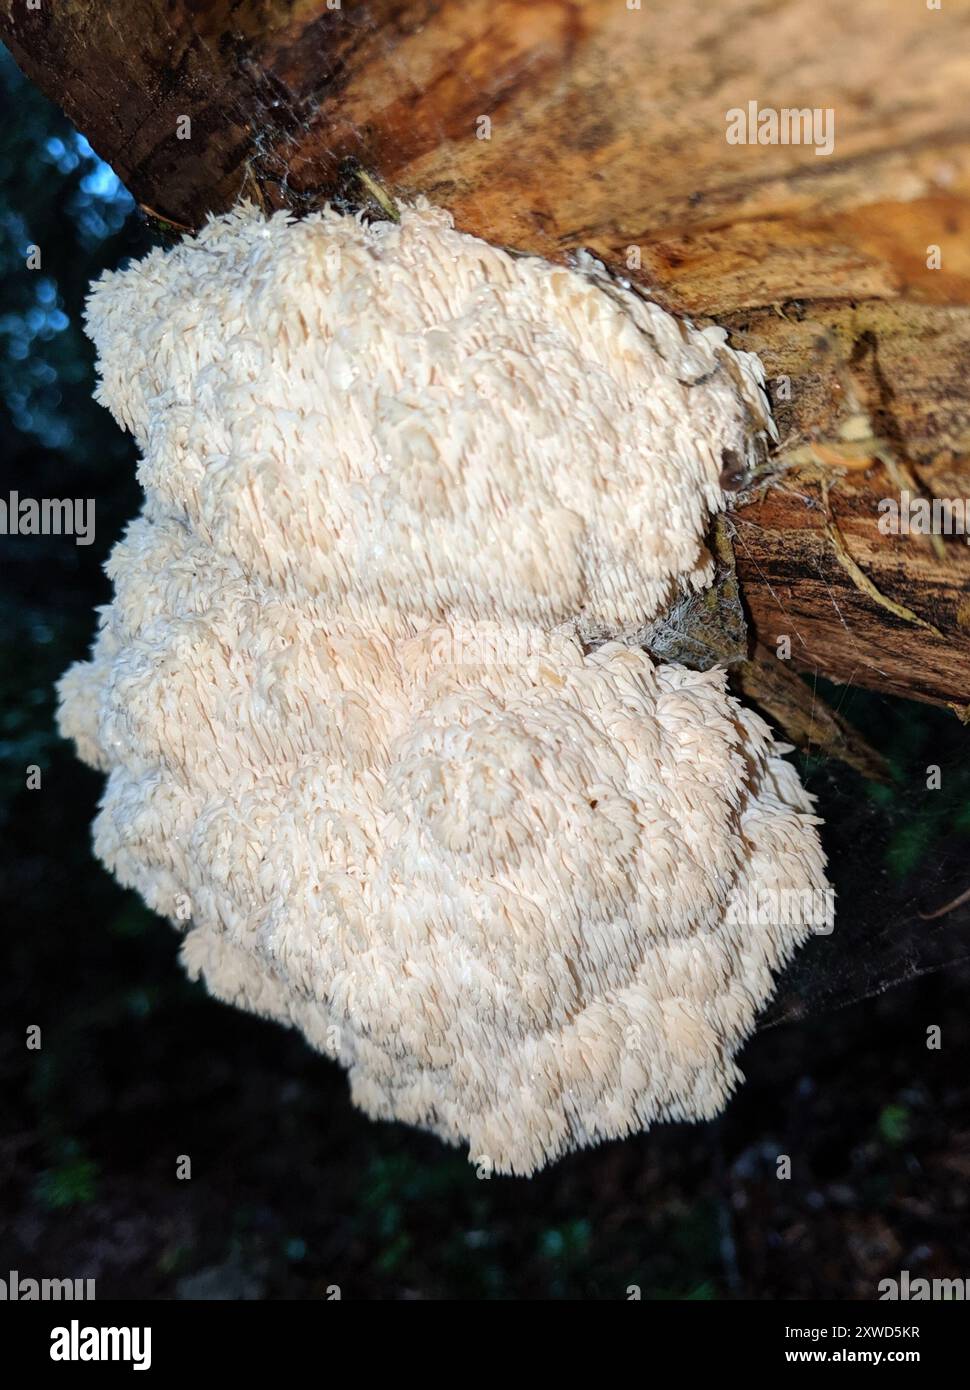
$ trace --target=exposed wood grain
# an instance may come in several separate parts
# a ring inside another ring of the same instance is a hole
[[[559,259],[586,246],[671,310],[725,323],[735,344],[758,351],[766,364],[783,441],[777,459],[786,476],[736,512],[738,574],[758,639],[767,647],[790,634],[795,662],[830,676],[960,707],[970,704],[970,549],[959,536],[942,543],[878,533],[876,504],[910,483],[927,495],[968,498],[970,283],[970,10],[952,2],[935,11],[916,0],[657,0],[632,10],[621,0],[343,0],[338,10],[321,0],[126,0],[123,5],[64,0],[30,11],[22,0],[0,0],[0,31],[25,71],[59,102],[142,203],[191,228],[251,187],[270,205],[304,210],[348,191],[348,171],[358,162],[401,197],[425,194],[452,211],[459,226],[492,241]],[[763,107],[821,107],[835,110],[836,150],[824,157],[805,145],[731,146],[725,140],[725,112],[754,99]],[[889,607],[859,585],[832,542],[834,524],[843,549]],[[178,117],[188,115],[192,138],[178,140]],[[941,248],[940,269],[926,266],[931,245]]]

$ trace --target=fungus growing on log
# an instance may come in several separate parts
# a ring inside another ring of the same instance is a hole
[[[825,889],[825,867],[810,799],[762,720],[727,693],[725,673],[655,664],[635,639],[679,594],[710,582],[704,530],[721,505],[722,454],[752,458],[758,433],[770,429],[757,359],[728,349],[722,329],[692,329],[615,284],[589,259],[570,269],[501,251],[454,230],[447,215],[421,203],[376,226],[328,210],[299,221],[242,206],[179,246],[100,280],[89,303],[89,329],[99,351],[100,399],[140,443],[145,506],[108,562],[115,589],[90,658],[62,678],[60,724],[85,760],[109,774],[94,841],[104,863],[184,931],[184,965],[219,997],[295,1026],[349,1070],[354,1101],[370,1114],[423,1126],[504,1172],[529,1173],[569,1150],[670,1118],[704,1119],[720,1111],[740,1076],[734,1057],[772,991],[774,974],[812,929],[806,918],[750,914],[751,893],[786,897]]]

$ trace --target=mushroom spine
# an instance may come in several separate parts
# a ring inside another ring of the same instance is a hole
[[[139,441],[145,505],[108,561],[115,588],[90,655],[61,678],[60,724],[85,760],[108,774],[94,844],[105,865],[184,932],[183,963],[220,998],[294,1026],[348,1069],[354,1101],[370,1114],[426,1127],[501,1172],[530,1173],[569,1150],[671,1118],[703,1119],[721,1110],[740,1077],[734,1057],[772,991],[775,974],[812,929],[800,919],[750,920],[750,893],[811,893],[827,886],[813,803],[763,721],[728,694],[725,675],[654,663],[635,639],[681,593],[711,582],[704,530],[721,506],[721,451],[749,458],[758,432],[771,429],[758,359],[729,349],[723,329],[694,329],[616,285],[588,258],[571,269],[509,254],[455,230],[448,215],[421,202],[379,225],[327,210],[299,221],[241,206],[180,245],[99,280],[88,304],[88,327],[99,354],[99,398]]]

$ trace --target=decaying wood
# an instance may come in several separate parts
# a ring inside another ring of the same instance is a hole
[[[904,489],[929,497],[969,498],[970,218],[970,13],[956,3],[934,10],[909,0],[799,0],[759,5],[746,0],[644,0],[640,10],[616,0],[319,0],[126,0],[123,5],[64,0],[29,10],[24,0],[0,0],[0,31],[24,70],[61,105],[142,203],[189,229],[251,190],[269,207],[313,208],[327,199],[361,198],[360,168],[398,197],[423,194],[452,211],[460,227],[495,242],[560,260],[585,246],[672,311],[719,321],[765,362],[781,434],[776,479],[748,492],[734,516],[738,573],[756,637],[769,652],[787,635],[800,668],[966,710],[970,703],[970,548],[962,538],[886,537],[877,530],[877,502]],[[829,156],[795,145],[735,146],[725,140],[726,112],[754,100],[763,108],[832,108],[836,148]]]

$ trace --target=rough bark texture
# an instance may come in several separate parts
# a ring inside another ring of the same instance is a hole
[[[948,0],[938,12],[911,0],[719,0],[647,0],[636,10],[619,0],[346,0],[331,10],[326,0],[134,0],[104,5],[85,0],[0,0],[0,33],[25,71],[60,104],[145,207],[190,229],[247,190],[269,205],[305,210],[333,197],[360,197],[359,167],[403,198],[422,193],[453,211],[459,227],[498,243],[560,259],[585,246],[672,311],[723,322],[736,345],[758,351],[766,364],[782,438],[774,462],[782,475],[746,497],[735,516],[735,549],[742,592],[762,651],[788,635],[795,665],[841,680],[966,708],[970,702],[970,548],[962,538],[885,537],[877,530],[877,502],[906,488],[918,497],[968,498],[970,295],[970,14]],[[797,145],[735,146],[725,142],[726,112],[751,100],[765,107],[822,107],[835,111],[835,150],[828,157]],[[179,117],[191,118],[191,138],[179,140]],[[940,248],[941,268],[926,268],[932,246]]]

